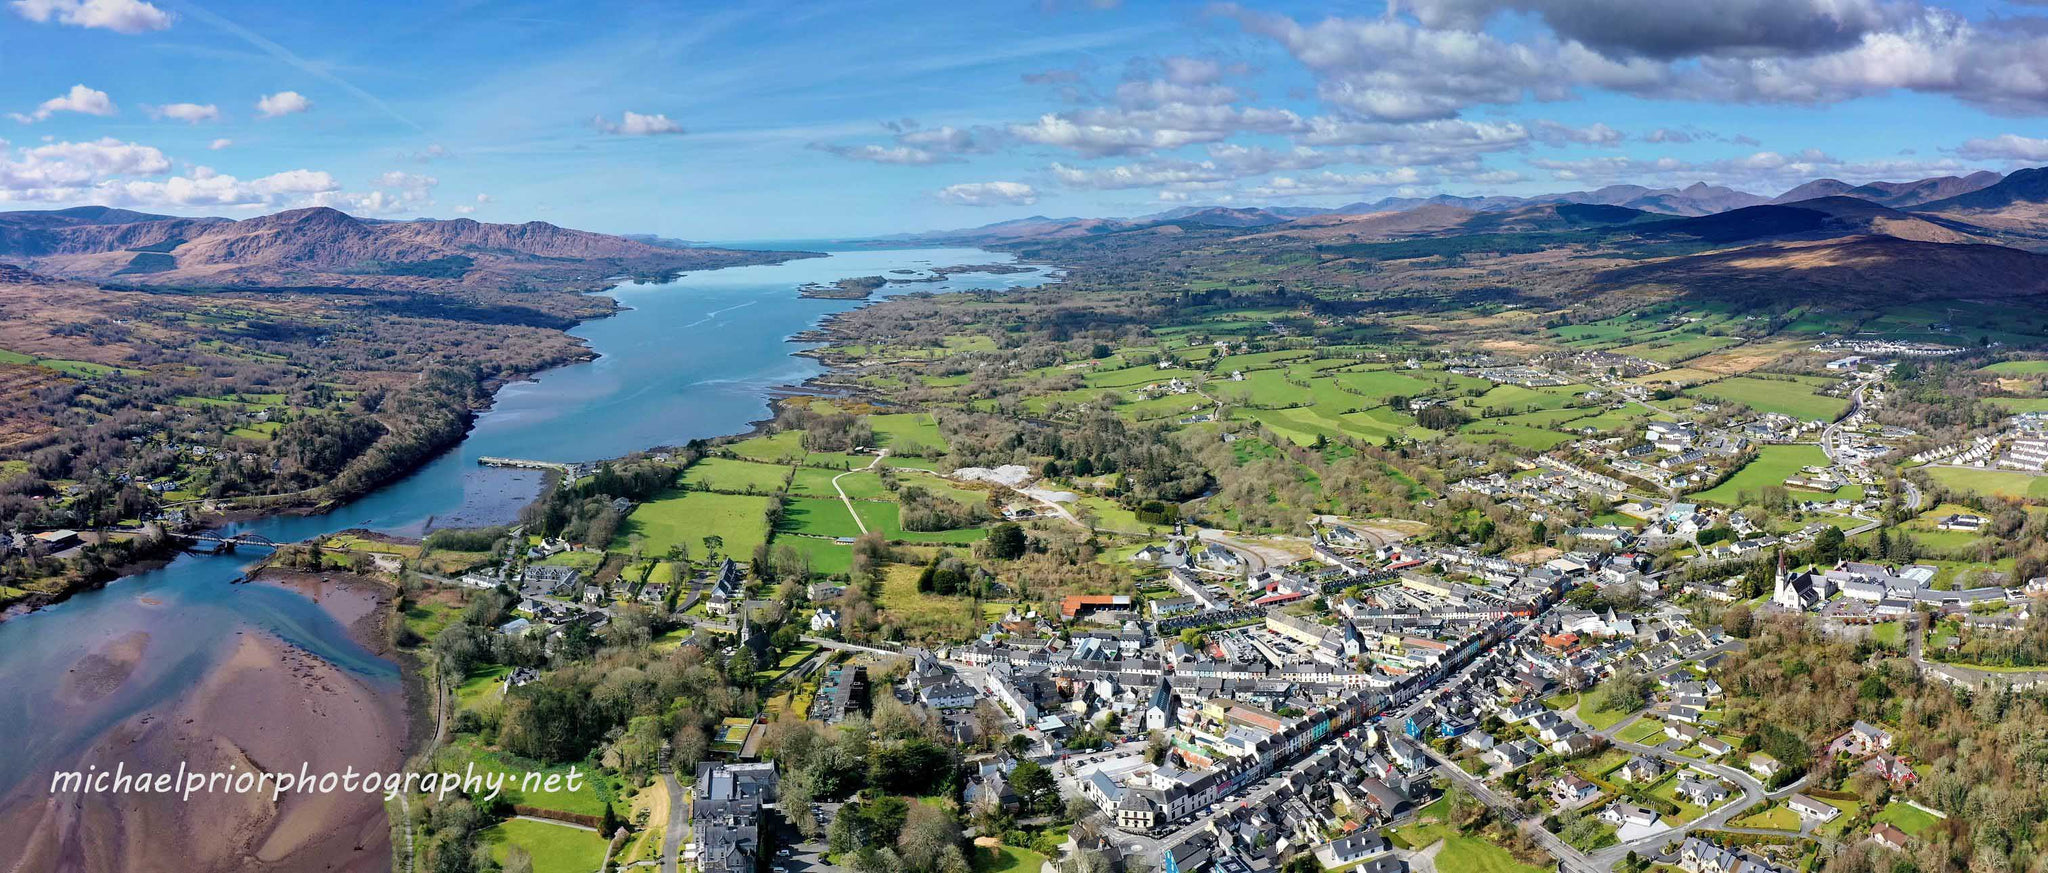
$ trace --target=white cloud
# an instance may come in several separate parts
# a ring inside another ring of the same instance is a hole
[[[222,115],[215,104],[175,103],[157,106],[145,106],[145,110],[154,118],[175,120],[195,124],[205,121],[217,121]]]
[[[161,174],[170,171],[172,163],[161,151],[153,147],[108,138],[87,142],[58,142],[18,149],[11,155],[0,155],[0,195],[10,199],[37,200],[62,199],[56,193],[93,186],[121,176]]]
[[[326,172],[297,169],[245,181],[203,166],[193,168],[189,175],[172,177],[161,181],[119,181],[104,183],[90,191],[86,199],[110,205],[165,208],[191,207],[277,208],[282,206],[323,205],[319,197],[338,190],[337,182]]]
[[[941,202],[955,205],[978,206],[1013,205],[1030,205],[1037,201],[1037,192],[1031,185],[1010,181],[985,182],[953,184],[934,193]]]
[[[1350,196],[1377,189],[1423,184],[1434,180],[1413,167],[1401,167],[1384,171],[1347,174],[1324,172],[1305,177],[1278,176],[1245,191],[1248,196],[1263,198],[1284,198],[1333,195]]]
[[[593,124],[601,131],[608,134],[631,136],[674,135],[686,133],[683,127],[663,114],[645,115],[626,110],[618,123],[601,116],[593,118]]]
[[[846,159],[884,164],[911,165],[926,165],[956,160],[924,149],[910,146],[886,146],[873,144],[857,145],[841,145],[814,141],[808,148],[833,154]]]
[[[1574,127],[1550,120],[1539,120],[1532,126],[1532,134],[1539,141],[1547,145],[1560,146],[1571,144],[1593,145],[1602,147],[1619,145],[1625,139],[1621,132],[1603,123],[1597,123],[1584,127]]]
[[[226,138],[219,138],[212,141],[208,146],[209,150],[219,151],[231,147],[234,143],[232,139]]]
[[[263,96],[255,105],[262,117],[271,118],[306,112],[312,107],[312,101],[295,91],[287,90]]]
[[[32,123],[44,120],[59,112],[69,112],[100,116],[110,116],[118,111],[107,93],[90,88],[82,84],[76,84],[66,93],[43,102],[31,114],[11,113],[10,117],[21,123]]]
[[[1098,168],[1077,168],[1058,163],[1051,164],[1050,170],[1061,183],[1070,188],[1104,190],[1167,186],[1200,186],[1228,181],[1235,176],[1211,161],[1194,162],[1174,160]]]
[[[1592,186],[1623,183],[1672,186],[1701,182],[1771,195],[1817,178],[1836,178],[1855,184],[1884,180],[1912,180],[1937,176],[1966,174],[1979,168],[1957,159],[1911,160],[1845,160],[1815,149],[1788,154],[1765,150],[1738,157],[1706,161],[1688,161],[1670,157],[1642,158],[1611,156],[1571,160],[1535,158],[1528,161],[1530,166],[1548,172],[1553,180]]]
[[[165,30],[172,24],[172,17],[152,4],[141,0],[15,0],[9,4],[21,18],[38,23],[56,22],[83,28],[100,28],[128,34]]]
[[[1963,143],[1955,152],[1962,157],[1972,159],[1989,159],[2026,162],[2048,161],[2048,139],[2033,138],[2007,133],[1995,137],[1971,139]]]

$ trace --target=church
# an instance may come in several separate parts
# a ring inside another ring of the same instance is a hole
[[[1808,572],[1787,573],[1782,553],[1779,558],[1771,603],[1782,609],[1795,612],[1803,612],[1818,608],[1832,594],[1832,585],[1827,576]]]

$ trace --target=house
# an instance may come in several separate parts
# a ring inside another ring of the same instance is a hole
[[[1554,803],[1561,809],[1575,809],[1590,802],[1599,796],[1600,791],[1597,786],[1574,773],[1568,773],[1553,780],[1550,787],[1550,794]]]
[[[1775,863],[1747,849],[1726,849],[1699,837],[1688,837],[1681,844],[1675,864],[1687,873],[1792,873],[1792,869]]]
[[[1783,769],[1783,765],[1775,758],[1765,753],[1759,752],[1752,754],[1748,762],[1748,768],[1759,776],[1767,780],[1775,776]]]
[[[819,607],[811,617],[809,623],[810,630],[814,633],[820,633],[839,629],[840,624],[840,611],[831,607]]]
[[[1688,724],[1674,724],[1666,724],[1665,732],[1667,736],[1684,744],[1691,744],[1700,740],[1704,733],[1697,728]]]
[[[1680,776],[1674,788],[1676,794],[1701,807],[1711,807],[1725,800],[1730,794],[1729,789],[1717,780],[1698,778],[1689,773]]]
[[[714,615],[721,616],[730,615],[744,598],[744,572],[732,559],[726,558],[722,562],[714,580],[706,604],[707,611]]]
[[[922,688],[918,693],[920,701],[929,707],[940,710],[973,708],[981,697],[972,687],[956,680]]]
[[[1990,520],[1981,516],[1970,514],[1949,514],[1938,521],[1937,528],[1943,531],[1959,531],[1976,533],[1989,524]]]
[[[1872,829],[1870,837],[1873,843],[1881,847],[1895,851],[1905,851],[1909,838],[1907,834],[1898,828],[1888,823],[1880,823]]]
[[[1713,735],[1704,735],[1698,742],[1698,746],[1701,750],[1714,757],[1720,757],[1732,751],[1733,747]]]
[[[1498,745],[1484,757],[1509,771],[1522,767],[1534,759],[1538,751],[1527,739]]]
[[[1620,768],[1619,773],[1625,779],[1640,784],[1649,784],[1662,777],[1669,770],[1663,762],[1655,758],[1644,756],[1634,756]]]
[[[1839,808],[1821,801],[1816,800],[1801,793],[1795,793],[1787,801],[1787,806],[1800,816],[1803,821],[1817,824],[1829,822],[1842,812]]]
[[[1600,819],[1618,827],[1653,827],[1661,820],[1659,814],[1655,811],[1639,805],[1617,801],[1602,809],[1598,815]]]
[[[1316,848],[1315,855],[1326,870],[1358,863],[1388,853],[1392,850],[1391,844],[1377,831],[1363,831],[1339,838]]]
[[[1832,752],[1861,758],[1887,750],[1893,745],[1893,737],[1887,730],[1859,720],[1854,722],[1850,728],[1829,747]]]
[[[1908,762],[1892,754],[1880,752],[1869,759],[1863,769],[1896,785],[1905,785],[1917,780],[1917,775]]]

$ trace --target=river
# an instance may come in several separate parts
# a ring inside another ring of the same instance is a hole
[[[601,356],[503,387],[463,443],[407,476],[326,515],[269,517],[228,526],[285,543],[353,527],[417,536],[427,528],[510,522],[538,490],[539,473],[478,467],[481,455],[570,462],[609,458],[650,447],[739,432],[767,414],[769,390],[802,382],[824,371],[787,338],[861,302],[798,298],[798,285],[900,270],[1010,262],[1010,256],[971,249],[842,250],[827,257],[688,274],[668,283],[625,283],[609,292],[628,310],[573,329]],[[312,599],[290,588],[231,584],[255,557],[241,555],[183,555],[161,569],[130,577],[0,626],[0,733],[10,748],[0,759],[0,799],[49,778],[49,770],[76,757],[110,728],[188,693],[228,656],[238,636],[266,633],[376,686],[396,691],[398,668],[354,641],[343,625]],[[64,691],[66,676],[93,653],[145,633],[147,645],[132,674],[105,695],[84,703]],[[1045,269],[1005,274],[959,274],[940,282],[886,286],[876,298],[907,292],[1029,287],[1052,279]]]

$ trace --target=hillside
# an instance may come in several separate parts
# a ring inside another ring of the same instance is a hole
[[[513,225],[460,220],[371,221],[319,206],[242,220],[171,217],[89,207],[49,212],[0,213],[0,258],[47,275],[136,285],[209,287],[320,286],[423,290],[463,288],[510,290],[547,282],[587,285],[613,275],[657,276],[678,271],[787,260],[800,254],[659,246],[622,237],[563,228],[540,221]]]

